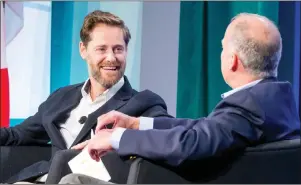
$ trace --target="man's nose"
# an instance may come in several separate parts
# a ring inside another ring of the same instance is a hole
[[[116,58],[113,52],[109,52],[107,55],[106,60],[109,62],[115,62]]]

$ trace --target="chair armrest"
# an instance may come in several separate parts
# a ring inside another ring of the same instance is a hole
[[[291,150],[300,148],[300,139],[293,139],[291,140],[285,140],[274,142],[263,144],[253,147],[248,147],[246,150],[246,152],[263,152],[270,151]]]
[[[179,184],[186,184],[190,182],[188,181],[187,181],[180,176],[175,172],[169,169],[165,166],[157,164],[154,162],[141,158],[137,158],[131,165],[127,182],[127,184]]]
[[[147,160],[149,159],[138,158],[133,162],[130,169],[127,184],[167,184],[196,183],[231,184],[245,183],[258,184],[263,184],[267,183],[272,184],[276,183],[287,184],[299,184],[301,181],[300,176],[301,170],[300,149],[300,139],[296,139],[294,140],[289,140],[274,142],[247,148],[243,150],[234,151],[218,156],[209,157],[205,159],[193,161],[187,161],[177,167],[172,167],[167,165],[163,162]]]
[[[48,161],[51,157],[51,145],[46,145],[44,146],[0,146],[0,183],[3,182],[23,169],[28,166],[36,162],[44,160]]]

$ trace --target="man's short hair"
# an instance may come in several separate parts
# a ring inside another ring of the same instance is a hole
[[[96,25],[100,24],[104,24],[110,26],[119,27],[123,32],[124,39],[126,46],[127,46],[131,38],[131,36],[130,32],[128,28],[125,24],[124,21],[117,16],[113,14],[108,12],[104,12],[99,10],[97,10],[90,13],[85,17],[82,27],[80,31],[80,36],[81,40],[84,44],[86,46],[91,39],[90,34],[96,26]]]
[[[235,25],[234,30],[235,30],[231,40],[233,44],[234,49],[238,54],[241,60],[244,67],[251,73],[262,78],[267,77],[272,77],[270,76],[276,77],[278,68],[279,62],[281,58],[282,48],[282,39],[277,27],[272,21],[265,17],[256,14],[242,13],[232,19],[232,21],[236,19],[241,16],[254,16],[265,20],[271,26],[275,27],[279,34],[275,37],[267,39],[267,42],[264,42],[257,39],[251,38],[248,34],[249,25],[247,21],[240,21]],[[270,33],[266,33],[268,38]]]

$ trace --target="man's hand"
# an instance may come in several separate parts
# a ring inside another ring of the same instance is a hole
[[[114,148],[112,148],[110,139],[113,131],[113,129],[104,129],[102,130],[101,130],[96,134],[94,136],[89,142],[87,146],[88,150],[89,155],[90,153],[91,158],[97,161],[99,161],[101,157],[107,153],[107,152],[112,150]]]
[[[139,129],[139,118],[132,117],[116,111],[110,111],[110,112],[99,117],[98,118],[98,122],[95,131],[97,133],[103,129],[105,129],[108,124],[113,124],[113,128],[118,127],[126,128],[131,129]]]
[[[83,142],[76,145],[72,147],[71,148],[71,149],[80,150],[84,149],[88,144],[90,140],[87,140]]]

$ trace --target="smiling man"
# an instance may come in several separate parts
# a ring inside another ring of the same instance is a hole
[[[129,30],[126,26],[122,26],[120,21],[114,17],[109,13],[101,12],[97,11],[87,16],[84,23],[83,27],[80,33],[81,40],[80,45],[80,53],[82,58],[87,61],[90,78],[90,83],[93,84],[91,90],[91,98],[94,99],[98,95],[110,88],[118,82],[123,83],[123,79],[122,78],[124,74],[126,65],[127,47],[131,37]],[[97,18],[100,18],[103,17],[103,20],[98,23],[95,22]]]
[[[120,18],[108,12],[94,11],[85,17],[80,33],[81,40],[79,44],[80,55],[87,63],[88,67],[89,77],[85,82],[60,88],[48,97],[46,101],[41,104],[36,114],[28,118],[21,124],[11,128],[1,128],[0,137],[0,146],[36,145],[46,144],[51,141],[53,150],[53,154],[62,154],[62,152],[70,151],[69,158],[73,157],[79,152],[72,150],[65,150],[72,148],[80,150],[86,146],[89,142],[91,130],[95,129],[98,117],[112,110],[116,110],[135,117],[143,116],[152,117],[170,117],[167,113],[167,108],[163,99],[156,94],[148,90],[138,92],[131,88],[131,85],[124,74],[126,66],[127,51],[129,42],[131,38],[130,31]],[[51,163],[46,161],[42,161],[28,167],[9,179],[6,183],[11,183],[19,181],[40,182],[44,182]],[[63,166],[59,165],[54,171],[62,170]],[[57,175],[48,174],[53,178]],[[51,182],[55,182],[55,179],[50,179]],[[62,171],[58,173],[68,173]],[[67,158],[63,159],[68,162]]]

